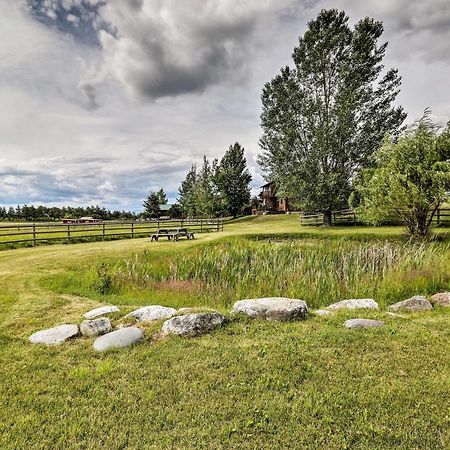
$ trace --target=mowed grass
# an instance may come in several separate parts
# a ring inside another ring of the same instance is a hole
[[[378,295],[384,295],[380,286],[397,288],[394,297],[449,287],[448,246],[445,230],[440,241],[422,246],[407,247],[399,229],[344,228],[331,230],[298,228],[297,216],[285,216],[238,221],[221,232],[198,236],[197,241],[149,244],[148,239],[34,248],[0,252],[1,295],[0,300],[0,351],[2,366],[0,389],[0,449],[119,449],[172,448],[181,449],[214,448],[273,449],[447,449],[450,445],[450,313],[445,309],[393,318],[384,312],[344,313],[329,317],[314,317],[299,323],[281,323],[232,319],[229,325],[201,338],[152,340],[160,324],[146,327],[146,342],[137,346],[104,354],[93,353],[91,340],[78,339],[59,347],[45,348],[28,344],[27,337],[36,330],[62,323],[79,322],[87,309],[113,302],[121,305],[123,314],[140,305],[157,303],[178,306],[211,305],[227,313],[234,286],[244,295],[256,282],[258,293],[294,294],[302,288],[318,306],[351,291],[355,286],[370,288],[370,272]],[[385,328],[348,331],[341,326],[344,319],[359,316],[386,320]],[[320,286],[333,280],[345,260],[347,264],[348,283]],[[111,276],[112,289],[103,296],[99,282]],[[312,283],[321,269],[331,275]],[[285,284],[272,286],[278,272]],[[264,291],[261,279],[265,272],[269,281]],[[298,279],[300,272],[310,276],[305,282]],[[113,317],[116,324],[122,321],[122,313]],[[326,266],[326,253],[333,255]],[[382,302],[393,302],[387,295]]]

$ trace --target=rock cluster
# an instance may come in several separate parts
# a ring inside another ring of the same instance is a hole
[[[90,311],[84,314],[85,320],[79,326],[75,324],[66,324],[36,332],[29,337],[29,341],[34,344],[55,345],[60,344],[79,335],[89,338],[96,337],[92,347],[97,351],[105,351],[113,348],[124,347],[140,342],[144,339],[144,331],[136,326],[129,326],[119,325],[115,331],[109,318],[99,316],[119,311],[118,306],[104,306]],[[182,308],[178,310],[158,305],[151,305],[142,307],[126,315],[143,324],[164,320],[161,331],[162,336],[173,335],[187,337],[199,336],[212,331],[226,324],[228,320],[223,314],[208,308]],[[234,304],[231,311],[233,315],[243,314],[252,319],[259,319],[283,321],[294,321],[306,319],[309,312],[307,303],[303,300],[280,297],[248,299],[238,301]],[[433,306],[444,307],[450,307],[450,291],[434,294],[429,300],[422,296],[415,296],[389,306],[387,314],[393,317],[407,317],[394,313],[398,311],[414,312],[432,310]],[[314,311],[315,316],[328,315],[340,310],[370,309],[379,310],[378,303],[372,299],[349,299],[334,303],[323,309]],[[384,321],[361,318],[353,318],[344,322],[344,326],[350,329],[380,327],[384,325]]]

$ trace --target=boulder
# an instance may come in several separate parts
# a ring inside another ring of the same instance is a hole
[[[402,301],[401,301],[389,306],[390,311],[401,311],[401,310],[414,312],[430,310],[434,308],[432,305],[425,297],[421,296],[414,296],[410,298]]]
[[[103,335],[97,338],[94,342],[93,346],[94,350],[101,352],[102,351],[106,351],[113,348],[124,347],[129,346],[136,343],[140,341],[144,338],[144,334],[142,330],[136,327],[127,327]]]
[[[92,310],[84,314],[84,318],[87,319],[91,319],[111,313],[120,311],[120,309],[116,306],[104,306]]]
[[[220,326],[226,322],[226,317],[221,314],[216,312],[204,313],[190,314],[173,317],[164,322],[161,330],[163,335],[174,335],[190,337],[198,336],[206,333]]]
[[[239,313],[244,314],[252,318],[260,318],[270,320],[288,321],[306,319],[308,312],[308,308],[307,303],[301,300],[278,297],[274,297],[272,298],[246,299],[236,302],[232,309],[232,313]]]
[[[178,309],[177,314],[182,315],[199,313],[206,312],[218,312],[214,310],[214,309],[206,307],[185,307]]]
[[[324,316],[332,314],[332,312],[328,310],[324,309],[321,309],[313,311],[313,314],[320,316]]]
[[[141,322],[150,322],[158,320],[167,319],[173,316],[177,313],[176,309],[168,307],[157,305],[152,305],[143,307],[129,313],[126,317],[133,317],[137,320]]]
[[[434,295],[430,298],[430,302],[434,305],[436,305],[442,307],[450,307],[450,292],[445,292],[441,293],[438,293]]]
[[[379,320],[375,320],[360,318],[353,318],[355,319],[351,319],[344,322],[344,326],[347,328],[351,329],[364,328],[369,328],[382,326],[386,323],[384,322]]]
[[[55,345],[60,344],[78,335],[79,330],[77,325],[69,324],[65,324],[37,332],[33,334],[29,337],[29,341],[34,344]]]
[[[351,310],[356,309],[378,309],[379,307],[378,303],[373,299],[349,299],[347,300],[343,300],[332,304],[327,307],[328,310],[336,310],[347,309]]]
[[[90,337],[99,336],[111,332],[112,330],[110,319],[103,317],[96,319],[83,321],[80,326],[80,330],[81,334],[85,337]]]

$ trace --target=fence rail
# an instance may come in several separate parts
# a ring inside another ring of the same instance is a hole
[[[34,245],[41,243],[56,241],[71,243],[86,240],[107,240],[127,237],[129,238],[146,237],[163,228],[186,228],[195,233],[223,231],[223,219],[181,219],[175,220],[128,221],[105,221],[97,223],[33,223],[0,224],[0,245],[29,244]]]
[[[334,211],[332,214],[333,224],[340,225],[355,225],[362,224],[353,210],[347,209],[348,210]],[[450,208],[439,208],[433,218],[433,224],[437,226],[450,226]],[[301,214],[300,219],[300,223],[303,225],[307,225],[318,226],[323,224],[323,213],[318,213],[316,214]],[[400,220],[396,217],[391,217],[384,223],[391,225],[400,225]]]

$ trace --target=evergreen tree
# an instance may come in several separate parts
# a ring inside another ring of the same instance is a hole
[[[362,168],[373,164],[373,155],[387,131],[396,136],[406,115],[401,107],[393,107],[392,103],[398,95],[401,80],[396,69],[391,69],[384,74],[382,61],[385,54],[387,43],[377,44],[383,32],[383,24],[368,18],[362,19],[351,30],[346,13],[335,10],[322,10],[316,20],[310,22],[307,30],[293,53],[294,68],[286,67],[271,81],[265,85],[262,95],[262,109],[261,121],[263,133],[260,143],[262,150],[259,161],[271,180],[276,181],[278,193],[294,200],[300,208],[309,211],[323,211],[325,225],[331,225],[331,210],[344,207],[352,190],[352,181]]]
[[[157,192],[157,195],[159,200],[159,204],[162,205],[169,203],[165,192],[162,188]]]
[[[252,178],[247,168],[247,164],[244,154],[244,148],[238,143],[230,146],[221,160],[217,168],[215,176],[215,181],[227,212],[234,217],[236,217],[243,212],[245,207],[249,205],[250,201],[250,183]]]
[[[203,164],[197,176],[197,180],[194,187],[194,198],[200,215],[210,217],[214,217],[220,209],[219,197],[214,178],[217,164],[215,160],[212,165],[204,155],[203,160]]]
[[[160,193],[161,192],[151,191],[146,199],[143,204],[145,210],[144,213],[145,216],[151,218],[155,218],[159,217],[160,213],[161,197]]]
[[[195,165],[192,165],[191,169],[187,173],[185,180],[183,180],[180,187],[178,191],[179,196],[178,198],[178,202],[183,212],[189,216],[194,217],[198,215],[198,206],[196,201],[195,188],[197,181],[197,170]]]

